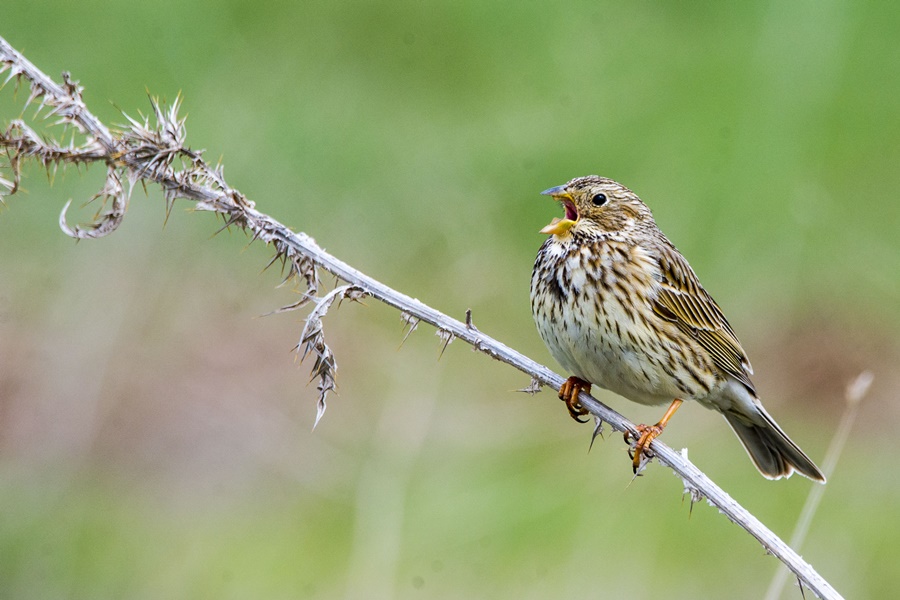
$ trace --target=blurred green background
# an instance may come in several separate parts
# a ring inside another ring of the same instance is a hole
[[[479,328],[557,369],[531,324],[527,286],[542,227],[560,210],[537,192],[592,172],[618,179],[640,194],[729,316],[753,362],[762,399],[784,428],[820,465],[843,410],[843,386],[864,368],[876,376],[801,553],[847,598],[889,598],[898,587],[900,482],[896,476],[900,335],[900,6],[873,2],[390,2],[13,2],[0,8],[0,34],[52,77],[67,69],[86,87],[85,102],[109,125],[149,108],[146,92],[170,99],[182,92],[190,145],[224,161],[226,178],[266,211],[367,273],[460,319],[469,307]],[[165,227],[161,193],[136,191],[122,229],[104,240],[75,243],[58,231],[57,216],[66,199],[87,200],[103,182],[101,169],[61,171],[52,183],[34,166],[0,216],[0,598],[749,598],[762,596],[779,563],[704,502],[690,510],[678,480],[656,465],[633,484],[624,445],[616,434],[588,449],[590,427],[573,424],[553,394],[515,394],[529,379],[456,343],[438,361],[439,339],[424,325],[403,344],[399,315],[373,301],[332,310],[325,332],[339,362],[339,391],[314,433],[315,390],[289,353],[302,329],[302,314],[255,318],[297,298],[274,270],[259,274],[271,254],[236,231],[211,237],[220,223],[180,202]],[[811,484],[800,477],[773,483],[759,476],[721,417],[697,406],[682,409],[664,436],[777,533],[788,538]],[[600,392],[599,397],[636,421],[656,422],[661,413]],[[19,117],[27,92],[0,91],[0,121]],[[72,209],[69,221],[87,221],[94,208]]]

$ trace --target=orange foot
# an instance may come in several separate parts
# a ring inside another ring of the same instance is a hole
[[[584,391],[589,394],[591,390],[591,383],[577,377],[573,376],[567,379],[561,386],[558,395],[560,400],[564,401],[571,417],[579,423],[584,423],[589,420],[586,419],[579,418],[590,413],[579,403],[578,398],[580,392]]]
[[[635,445],[632,456],[633,460],[633,472],[637,473],[642,457],[652,441],[662,434],[665,426],[656,425],[650,426],[642,424],[635,426],[640,435]],[[630,442],[630,433],[626,432],[625,436],[626,442]]]
[[[672,403],[663,417],[656,425],[650,426],[643,424],[637,425],[636,428],[640,436],[635,445],[633,455],[633,472],[636,474],[640,466],[642,457],[652,441],[661,435],[669,420],[684,401],[676,398]],[[625,441],[630,444],[631,438],[630,432],[626,431],[624,434]]]

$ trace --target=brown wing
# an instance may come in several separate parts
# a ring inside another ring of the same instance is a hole
[[[692,337],[711,354],[715,365],[741,382],[752,392],[757,393],[748,376],[754,372],[738,339],[721,310],[710,295],[704,290],[697,277],[685,259],[671,246],[662,246],[659,263],[662,277],[661,289],[653,305],[654,312],[663,318],[675,323],[677,327]]]

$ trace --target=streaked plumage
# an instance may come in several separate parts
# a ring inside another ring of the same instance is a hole
[[[824,481],[824,476],[806,455],[792,442],[762,407],[750,378],[753,371],[740,342],[717,304],[702,286],[688,263],[657,227],[648,207],[631,191],[613,180],[589,175],[543,192],[564,204],[565,219],[556,219],[541,232],[550,234],[537,255],[531,283],[531,304],[538,331],[555,359],[573,375],[560,397],[564,397],[579,380],[602,387],[636,402],[651,405],[671,404],[675,399],[694,400],[723,414],[764,476],[771,478],[787,477],[795,470],[814,480]],[[660,433],[677,402],[654,433],[650,434],[647,442]],[[579,408],[567,400],[574,417]]]

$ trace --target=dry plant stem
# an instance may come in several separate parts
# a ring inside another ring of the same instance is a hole
[[[224,217],[227,225],[241,226],[255,238],[274,245],[277,255],[289,268],[288,278],[305,279],[307,290],[302,300],[289,308],[297,308],[311,301],[317,306],[313,313],[318,320],[335,299],[370,296],[400,310],[402,319],[412,331],[421,320],[436,327],[444,345],[456,337],[480,351],[531,376],[533,384],[524,390],[534,392],[539,384],[558,389],[564,379],[546,367],[474,328],[470,314],[464,324],[366,275],[321,249],[309,235],[297,233],[260,211],[239,192],[226,184],[220,167],[210,168],[199,154],[183,146],[183,121],[176,117],[177,102],[166,112],[153,102],[157,127],[130,119],[131,127],[113,134],[81,103],[80,88],[65,77],[64,87],[53,82],[0,37],[0,70],[10,70],[10,78],[24,78],[31,86],[30,102],[40,101],[61,123],[73,125],[88,138],[83,149],[90,149],[95,161],[104,162],[116,180],[108,181],[97,197],[113,199],[113,210],[100,216],[97,222],[84,229],[63,227],[66,232],[76,238],[97,237],[113,231],[124,214],[122,199],[127,192],[115,188],[122,171],[130,183],[152,181],[163,188],[168,208],[177,197],[193,200],[197,209],[218,213]],[[703,497],[759,541],[767,551],[778,557],[816,596],[830,600],[842,598],[808,563],[737,503],[681,454],[655,439],[650,446],[653,455],[683,480],[686,492],[690,493],[693,501]],[[316,354],[315,376],[321,376],[319,418],[324,410],[324,396],[333,384],[334,359],[324,342],[320,323],[308,321],[297,350]],[[0,145],[6,148],[10,162],[36,158],[48,166],[49,146],[7,132],[0,135]],[[635,424],[583,392],[579,399],[584,407],[601,421],[622,432],[629,431],[637,438]],[[319,299],[317,267],[331,273],[348,284]],[[173,165],[177,159],[187,166],[179,171]]]
[[[864,371],[847,385],[845,393],[845,409],[838,427],[827,450],[823,465],[823,472],[827,479],[831,479],[844,447],[857,417],[860,404],[868,392],[875,375],[870,371]],[[790,541],[791,548],[799,548],[803,545],[814,515],[817,510],[825,491],[824,486],[813,486],[801,512]],[[788,579],[788,570],[781,564],[770,585],[764,600],[778,600]]]

